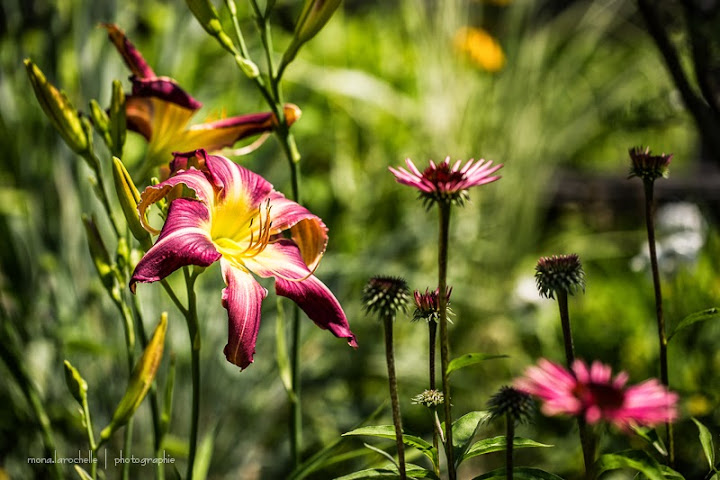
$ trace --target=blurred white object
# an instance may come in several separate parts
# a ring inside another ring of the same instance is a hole
[[[680,265],[694,262],[705,243],[707,234],[707,223],[698,206],[689,202],[678,202],[665,205],[657,210],[656,217],[656,246],[659,268],[666,273],[674,272]],[[631,259],[630,265],[634,272],[649,269],[649,254],[647,241],[645,240],[641,252]]]

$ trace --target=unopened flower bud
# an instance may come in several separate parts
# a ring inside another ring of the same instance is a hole
[[[641,178],[645,181],[651,182],[660,177],[667,178],[669,170],[669,165],[673,155],[672,154],[652,155],[649,147],[634,147],[629,150],[629,154],[632,162],[630,170],[629,179],[636,176]]]
[[[209,0],[186,0],[187,5],[202,27],[219,42],[222,47],[235,55],[236,49],[230,37],[223,31],[221,23],[215,8]]]
[[[150,239],[150,235],[142,225],[139,217],[138,206],[140,199],[140,195],[131,178],[120,159],[113,156],[113,178],[117,195],[124,215],[129,228],[134,237],[144,246],[149,246]]]
[[[107,144],[109,140],[110,118],[104,110],[95,99],[91,99],[89,104],[90,106],[90,116],[91,116],[93,125],[98,134],[104,138]]]
[[[561,291],[572,295],[579,289],[585,290],[585,274],[577,254],[570,254],[568,255],[554,255],[550,257],[543,257],[538,260],[535,276],[537,288],[541,296],[548,298],[554,298],[554,294]]]
[[[64,363],[65,378],[68,388],[73,396],[80,405],[82,407],[86,401],[88,386],[86,381],[82,377],[76,368],[71,365],[69,361],[65,360]]]
[[[93,218],[83,215],[82,219],[84,224],[90,253],[97,272],[105,288],[109,290],[113,288],[115,280],[115,273],[111,261],[110,256],[106,248],[99,231]]]
[[[26,59],[24,63],[36,97],[43,110],[69,147],[78,154],[82,154],[88,150],[89,144],[87,133],[82,124],[79,113],[73,106],[64,93],[60,91],[48,81],[43,73],[30,59]]]
[[[382,318],[394,318],[396,314],[399,310],[405,310],[409,297],[409,289],[407,283],[404,279],[398,277],[382,276],[377,276],[370,279],[364,289],[363,294],[363,302],[366,310],[370,313],[376,313]]]
[[[140,358],[134,368],[125,393],[114,413],[110,423],[101,433],[101,442],[106,441],[115,430],[128,422],[147,394],[158,370],[164,349],[164,343],[167,327],[167,313],[163,312],[160,321]]]
[[[258,77],[260,73],[258,66],[254,62],[249,59],[243,58],[240,54],[235,55],[235,59],[236,63],[247,77],[251,79]]]
[[[300,15],[296,23],[294,35],[291,43],[282,58],[282,68],[288,64],[294,59],[302,45],[311,39],[324,27],[340,4],[341,0],[306,0]]]
[[[503,386],[497,393],[492,396],[488,402],[488,408],[491,413],[491,420],[498,417],[507,416],[516,422],[521,423],[525,423],[530,420],[535,410],[534,402],[529,394],[508,386]]]
[[[126,131],[127,125],[126,121],[125,94],[121,82],[114,80],[112,87],[112,98],[109,113],[109,118],[110,122],[109,127],[110,147],[112,155],[121,158],[126,138]]]

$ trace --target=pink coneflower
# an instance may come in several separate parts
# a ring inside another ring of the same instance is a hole
[[[408,170],[402,167],[395,168],[389,167],[399,183],[417,188],[421,196],[428,206],[433,202],[453,202],[461,204],[468,198],[467,190],[471,187],[486,184],[498,180],[501,176],[491,176],[504,165],[500,164],[492,166],[493,161],[477,160],[471,159],[461,168],[462,161],[458,160],[451,167],[449,155],[444,161],[437,164],[430,160],[430,165],[421,173],[410,159],[406,159]]]
[[[571,372],[559,365],[542,358],[536,366],[529,367],[522,378],[516,380],[515,387],[537,397],[543,401],[542,412],[548,416],[561,415],[583,415],[590,425],[604,420],[626,431],[632,425],[654,426],[677,419],[676,403],[679,395],[670,391],[654,378],[637,385],[626,387],[628,376],[624,371],[613,378],[611,368],[597,361],[593,362],[590,368],[581,360],[576,360],[573,364]]]
[[[669,154],[653,155],[649,147],[640,147],[629,148],[629,153],[631,160],[631,165],[629,177],[639,177],[646,181],[652,182],[658,178],[666,178],[668,175],[669,167],[673,154]]]

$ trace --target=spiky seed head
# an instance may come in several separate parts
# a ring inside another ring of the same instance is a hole
[[[417,395],[412,398],[412,403],[422,405],[426,407],[431,408],[436,407],[444,403],[444,396],[443,392],[438,390],[433,389],[431,390],[425,390],[421,393]]]
[[[363,299],[364,307],[367,312],[376,314],[381,318],[394,318],[397,312],[401,310],[405,311],[409,297],[409,289],[406,281],[400,277],[384,276],[375,276],[370,279],[364,289],[363,294]]]
[[[526,423],[531,419],[535,411],[535,406],[534,402],[529,394],[509,386],[502,386],[499,391],[492,396],[488,402],[488,408],[491,413],[491,420],[504,416],[507,416],[517,423]]]
[[[656,178],[667,178],[669,171],[669,167],[673,154],[652,155],[649,147],[638,146],[629,149],[629,153],[631,160],[630,174],[628,178],[637,177],[641,178],[645,181],[653,182]]]
[[[415,309],[412,320],[417,321],[421,320],[438,322],[439,318],[439,288],[436,288],[433,292],[428,289],[423,293],[418,290],[414,290],[414,297]],[[452,314],[449,307],[449,301],[452,289],[449,285],[446,289],[446,303],[448,316]]]
[[[577,254],[569,254],[567,255],[555,255],[548,257],[541,257],[538,261],[535,274],[536,284],[540,295],[547,298],[554,298],[555,293],[562,291],[572,295],[579,289],[585,292],[585,274]]]

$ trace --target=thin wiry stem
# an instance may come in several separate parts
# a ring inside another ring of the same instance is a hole
[[[387,366],[392,409],[393,421],[395,429],[399,471],[400,480],[407,480],[406,471],[403,439],[402,422],[400,411],[395,367],[393,337],[393,317],[388,315],[383,319],[385,335],[386,357]]]
[[[666,386],[669,386],[669,381],[667,351],[667,347],[668,343],[665,328],[665,323],[663,315],[661,286],[659,272],[656,248],[654,218],[653,212],[654,206],[654,182],[650,180],[644,180],[645,202],[645,212],[649,251],[654,289],[658,334],[660,365],[660,374],[662,383]],[[671,468],[674,464],[675,460],[673,427],[671,422],[667,421],[666,426],[667,441],[668,445],[669,461]]]
[[[573,341],[568,305],[568,296],[566,291],[559,289],[556,293],[561,321],[567,366],[571,372],[575,357]],[[579,428],[579,432],[583,454],[586,478],[590,480],[592,473],[592,469],[594,462],[594,440],[589,431],[584,417],[581,415],[577,417]]]
[[[441,357],[442,384],[443,388],[446,432],[445,437],[445,450],[447,459],[449,480],[456,480],[453,446],[451,400],[450,384],[448,375],[449,353],[448,321],[447,316],[447,297],[444,293],[447,289],[448,240],[451,209],[450,202],[438,202],[439,212],[438,272],[439,279],[438,283],[439,287],[438,304],[440,327]]]
[[[200,374],[199,355],[201,344],[197,311],[197,301],[194,286],[197,275],[196,273],[190,273],[188,267],[184,267],[184,272],[187,289],[188,303],[188,314],[186,317],[191,345],[192,392],[191,429],[189,444],[189,452],[186,479],[192,480],[193,476],[194,462],[197,449],[197,442],[199,415],[200,391]]]

